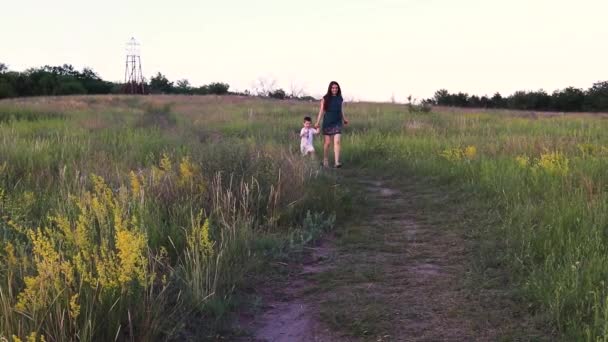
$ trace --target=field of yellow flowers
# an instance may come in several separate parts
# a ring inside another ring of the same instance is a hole
[[[0,101],[0,340],[64,341],[75,340],[178,340],[208,333],[236,290],[248,281],[247,275],[265,267],[264,258],[298,248],[330,227],[336,214],[339,223],[350,206],[348,190],[336,185],[334,173],[319,170],[318,164],[298,156],[298,133],[303,116],[314,114],[317,103],[279,101],[234,97],[158,96],[139,97],[89,96]],[[530,113],[437,110],[422,114],[397,104],[346,104],[351,123],[342,139],[345,167],[404,179],[423,176],[467,194],[481,215],[493,216],[495,224],[469,227],[478,243],[476,269],[499,268],[508,273],[508,283],[529,312],[548,324],[561,340],[608,340],[608,129],[605,115],[550,115]]]
[[[332,177],[320,175],[317,167],[301,157],[286,143],[291,140],[289,126],[283,125],[281,134],[254,129],[259,113],[279,116],[298,127],[302,113],[272,107],[268,112],[264,104],[236,98],[184,98],[75,97],[71,98],[45,98],[0,102],[0,341],[54,341],[169,340],[200,339],[212,333],[213,326],[226,309],[235,290],[246,283],[245,276],[264,266],[264,255],[289,251],[314,239],[333,222],[334,207],[341,195],[332,186]]]

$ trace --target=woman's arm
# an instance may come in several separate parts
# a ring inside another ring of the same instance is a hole
[[[319,127],[319,124],[323,117],[324,113],[323,109],[324,105],[324,99],[321,99],[319,111],[317,119],[315,124],[314,127],[317,128]]]
[[[350,122],[349,121],[346,117],[344,111],[344,102],[342,102],[342,118],[345,125],[346,125]]]

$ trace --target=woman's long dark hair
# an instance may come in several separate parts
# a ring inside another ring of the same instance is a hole
[[[330,102],[331,101],[332,93],[331,89],[333,85],[337,85],[338,87],[338,92],[336,95],[336,96],[341,97],[341,88],[337,81],[331,81],[329,84],[327,92],[324,96],[323,99],[324,99],[324,103],[323,104],[324,110],[327,110]]]

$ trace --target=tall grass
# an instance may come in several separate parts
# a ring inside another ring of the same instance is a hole
[[[290,244],[295,234],[306,236],[318,234],[316,229],[335,212],[341,193],[328,185],[333,179],[319,174],[315,167],[289,147],[289,130],[283,139],[269,138],[276,130],[231,132],[232,121],[224,121],[229,116],[239,119],[241,107],[226,104],[223,115],[207,117],[205,112],[214,102],[196,108],[177,105],[174,98],[70,97],[58,99],[33,99],[29,101],[8,101],[0,103],[0,126],[0,292],[0,339],[61,341],[80,340],[178,340],[205,337],[223,312],[216,307],[224,305],[266,255],[257,242],[272,234],[274,240]],[[311,239],[302,238],[299,243],[306,243]]]
[[[564,340],[604,340],[608,338],[607,322],[608,238],[607,190],[608,140],[604,132],[608,125],[602,117],[584,116],[524,117],[477,113],[456,113],[408,114],[404,110],[403,114],[387,114],[376,128],[359,128],[344,139],[344,154],[351,162],[367,168],[390,170],[397,175],[426,175],[474,194],[483,209],[490,202],[499,210],[501,225],[484,228],[483,238],[494,242],[494,248],[484,256],[505,266],[533,312],[546,318]],[[375,119],[373,115],[362,113],[352,119],[362,125]]]

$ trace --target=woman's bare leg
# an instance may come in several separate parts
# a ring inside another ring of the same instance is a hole
[[[338,134],[334,135],[334,152],[335,166],[340,165],[340,148],[341,148],[340,144],[341,138],[341,134]]]
[[[328,158],[329,150],[331,142],[331,136],[327,135],[324,135],[323,157],[323,160],[324,166],[328,166]]]

